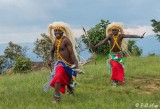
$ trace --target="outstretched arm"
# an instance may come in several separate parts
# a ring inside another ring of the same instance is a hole
[[[144,38],[144,36],[146,32],[141,36],[137,35],[123,35],[123,38]]]
[[[94,46],[94,48],[96,48],[106,43],[109,39],[109,37],[106,37],[106,38]]]

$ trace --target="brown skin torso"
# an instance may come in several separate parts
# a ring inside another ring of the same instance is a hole
[[[59,48],[59,52],[60,54],[63,58],[63,59],[71,64],[73,64],[74,63],[71,57],[71,55],[68,49],[68,46],[71,46],[67,44],[70,43],[68,38],[64,36],[62,39],[62,42]],[[54,50],[57,51],[57,43],[55,46],[56,49]]]
[[[57,43],[56,45],[57,40],[61,39],[62,37],[62,41],[59,48],[59,52],[61,56],[63,59],[61,60],[64,60],[69,63],[71,64],[75,64],[77,69],[78,67],[78,62],[75,56],[73,51],[73,47],[71,41],[65,36],[63,36],[63,32],[59,30],[56,30],[54,31],[56,38],[55,42],[54,42],[50,52],[51,53],[50,58],[50,62],[53,61],[53,56],[55,52],[56,54],[57,50]]]
[[[120,49],[119,48],[115,43],[115,45],[113,48],[114,43],[114,38],[112,37],[115,37],[111,34],[110,36],[109,34],[109,39],[108,39],[110,42],[110,48],[112,48],[113,46],[112,52],[118,52],[122,50]],[[119,46],[121,47],[121,43],[123,38],[123,36],[124,35],[120,34],[117,39],[118,40],[116,40]]]

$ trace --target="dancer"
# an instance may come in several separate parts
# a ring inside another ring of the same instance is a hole
[[[123,25],[122,23],[118,22],[114,22],[110,24],[109,24],[107,28],[106,29],[106,38],[96,45],[93,47],[96,48],[100,46],[100,45],[104,44],[109,41],[110,43],[110,47],[109,60],[111,67],[112,71],[111,80],[113,80],[113,86],[117,87],[116,86],[118,85],[118,81],[119,82],[123,83],[124,81],[124,66],[123,53],[128,54],[129,54],[127,47],[127,41],[126,43],[125,38],[143,38],[145,33],[141,36],[135,35],[128,35],[124,34]]]
[[[49,29],[50,37],[53,43],[53,45],[50,52],[50,59],[49,63],[50,65],[53,60],[54,56],[54,52],[56,55],[56,62],[54,66],[54,70],[52,74],[53,77],[50,83],[50,86],[55,88],[55,92],[53,96],[54,100],[59,102],[61,97],[60,92],[64,94],[65,92],[65,86],[67,86],[68,90],[70,95],[73,95],[73,88],[76,83],[75,82],[76,75],[76,71],[72,69],[78,69],[78,61],[77,54],[75,48],[75,41],[74,39],[70,28],[69,25],[63,22],[54,22],[54,23],[49,25]],[[54,30],[54,35],[56,36],[53,36],[52,31],[53,30]],[[71,84],[73,85],[70,85]]]

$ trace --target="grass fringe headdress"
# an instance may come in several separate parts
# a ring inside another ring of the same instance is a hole
[[[61,22],[53,22],[53,23],[49,25],[48,29],[50,36],[50,40],[51,38],[52,44],[55,40],[55,37],[52,32],[52,30],[57,29],[61,30],[61,32],[62,30],[68,39],[69,37],[70,42],[71,41],[73,48],[74,53],[78,61],[78,58],[76,50],[76,43],[75,38],[74,38],[71,30],[69,25],[67,23]]]

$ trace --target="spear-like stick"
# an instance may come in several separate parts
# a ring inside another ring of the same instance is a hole
[[[143,38],[146,32],[145,31],[141,37],[142,38]]]
[[[52,71],[52,64],[48,62],[48,66],[49,66],[51,73]]]
[[[82,27],[86,38],[87,39],[89,48],[94,59],[96,65],[96,57],[94,52],[93,51],[92,46],[91,48],[91,43],[89,39],[89,35],[88,37],[86,30],[85,31],[84,27]]]

